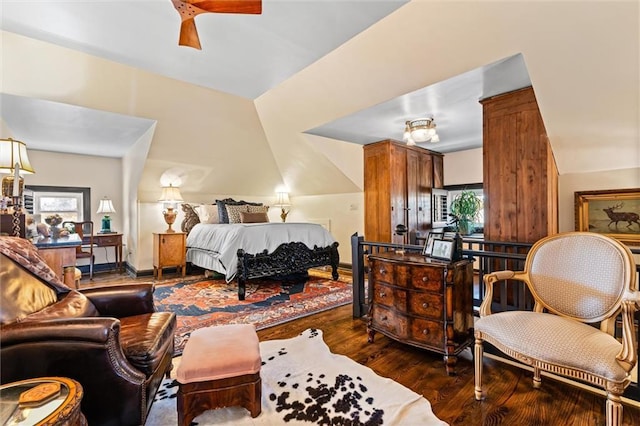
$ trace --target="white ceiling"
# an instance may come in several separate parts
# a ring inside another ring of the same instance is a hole
[[[178,46],[180,19],[170,0],[131,1],[75,0],[66,1],[52,0],[29,1],[2,0],[1,25],[3,30],[49,42],[159,74],[253,100],[308,66],[403,5],[406,0],[263,0],[262,15],[202,14],[195,19],[203,50]],[[312,129],[307,133],[363,144],[389,138],[401,140],[406,119],[430,116],[435,118],[441,142],[427,147],[443,153],[481,147],[482,123],[479,99],[531,85],[522,55],[515,55],[456,77],[398,97]],[[119,157],[153,124],[151,120],[3,93],[0,99],[2,118],[11,129],[28,141],[31,149]]]

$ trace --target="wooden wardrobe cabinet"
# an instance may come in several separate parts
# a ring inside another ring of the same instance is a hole
[[[401,342],[443,354],[447,373],[454,374],[458,354],[473,342],[473,271],[471,261],[467,259],[451,263],[431,259],[421,255],[388,252],[369,256],[369,302],[368,341],[373,342],[376,331]]]
[[[431,202],[431,190],[436,182],[442,183],[442,155],[416,146],[408,146],[404,143],[391,140],[385,140],[364,146],[365,228],[365,239],[369,241],[404,243],[413,242],[417,233],[424,234],[431,228],[432,221]],[[395,227],[400,224],[405,225],[409,231],[404,237],[395,235]],[[434,163],[439,166],[434,169]]]
[[[483,183],[485,212],[484,233],[485,240],[512,242],[534,242],[541,238],[558,232],[558,172],[553,154],[532,87],[529,87],[482,100],[483,112]]]

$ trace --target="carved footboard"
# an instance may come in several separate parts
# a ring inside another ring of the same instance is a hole
[[[332,276],[333,280],[338,280],[338,265],[339,261],[338,242],[326,247],[315,247],[311,250],[303,243],[299,242],[283,243],[272,253],[263,252],[256,254],[247,254],[240,248],[237,253],[238,261],[238,268],[237,275],[239,300],[245,300],[245,286],[248,279],[268,277],[278,275],[285,275],[302,272],[306,272],[309,268],[330,265],[332,269]]]

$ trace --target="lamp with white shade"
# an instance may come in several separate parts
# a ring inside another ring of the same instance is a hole
[[[0,139],[0,173],[8,174],[2,178],[2,197],[21,197],[23,193],[24,183],[20,173],[25,174],[33,174],[35,172],[28,158],[26,145],[25,143],[11,138]]]
[[[280,216],[282,220],[282,222],[286,222],[286,218],[289,212],[288,210],[285,210],[285,206],[286,207],[292,206],[291,205],[289,198],[288,192],[277,192],[277,198],[276,203],[273,205],[281,208],[281,214]]]
[[[175,210],[175,203],[183,201],[183,199],[178,188],[171,185],[162,188],[161,198],[157,201],[164,203],[165,209],[163,212],[164,218],[169,228],[164,233],[173,233],[176,231],[172,229],[172,225],[175,221],[177,214]]]
[[[98,232],[102,234],[107,233],[112,233],[110,226],[111,219],[109,215],[116,212],[116,211],[111,200],[106,197],[100,200],[98,209],[96,213],[99,214],[103,214],[101,230]]]

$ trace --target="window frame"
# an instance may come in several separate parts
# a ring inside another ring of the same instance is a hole
[[[25,189],[35,192],[66,193],[82,193],[83,204],[82,213],[84,221],[91,221],[91,188],[87,187],[52,186],[44,185],[25,185]]]

